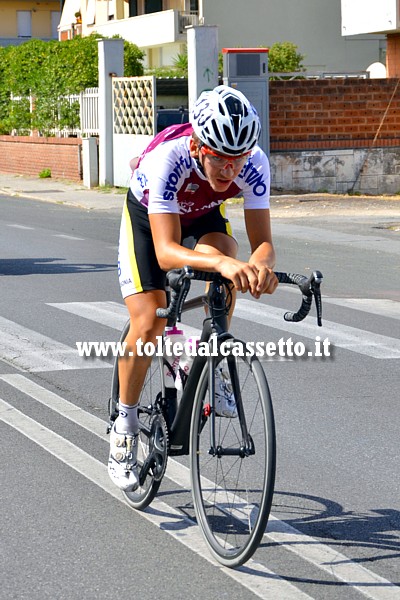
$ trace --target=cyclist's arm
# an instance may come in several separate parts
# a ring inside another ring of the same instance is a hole
[[[208,254],[185,248],[180,244],[181,234],[180,219],[178,214],[170,213],[151,213],[149,217],[156,254],[159,265],[164,271],[189,265],[196,270],[201,270],[213,272],[219,272],[225,277],[233,282],[236,289],[244,292],[249,290],[254,296],[257,292],[256,288],[259,283],[259,276],[256,267],[249,264],[230,257],[221,255],[217,252],[213,254]]]
[[[249,264],[254,265],[259,273],[259,280],[257,288],[258,293],[271,293],[276,289],[278,282],[272,270],[275,265],[275,254],[272,237],[269,209],[249,209],[244,211],[245,215],[245,219],[246,229],[252,252],[249,260]]]
[[[139,158],[141,157],[135,157],[130,160],[129,165],[132,172],[137,168],[139,162]]]

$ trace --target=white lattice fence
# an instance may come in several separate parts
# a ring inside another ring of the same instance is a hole
[[[148,77],[117,78],[113,78],[114,120],[114,134],[155,135],[156,103],[156,91],[155,76]]]

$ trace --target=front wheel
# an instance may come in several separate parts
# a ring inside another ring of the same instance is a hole
[[[272,502],[275,476],[276,448],[274,420],[271,398],[264,371],[258,359],[245,357],[245,344],[237,340],[231,340],[226,358],[220,354],[216,360],[216,368],[212,374],[216,386],[220,384],[215,372],[221,369],[228,378],[237,407],[237,416],[233,418],[217,416],[214,397],[210,397],[210,376],[208,363],[204,368],[196,391],[191,424],[190,450],[192,493],[197,520],[210,551],[221,564],[230,567],[236,567],[247,561],[256,550],[265,531]]]

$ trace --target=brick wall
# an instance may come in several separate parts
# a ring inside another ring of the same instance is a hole
[[[270,129],[271,151],[316,149],[358,148],[400,146],[400,79],[327,79],[315,80],[270,81]]]
[[[45,169],[50,169],[53,177],[76,181],[80,181],[82,177],[81,139],[71,138],[52,138],[8,136],[0,136],[0,171],[8,173],[37,176]]]

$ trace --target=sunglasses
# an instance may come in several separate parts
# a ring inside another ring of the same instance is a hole
[[[233,168],[237,168],[244,165],[248,158],[251,152],[235,157],[228,157],[220,155],[216,153],[208,147],[203,144],[200,149],[203,155],[207,155],[214,166],[221,168],[225,168],[229,165],[232,165]]]

